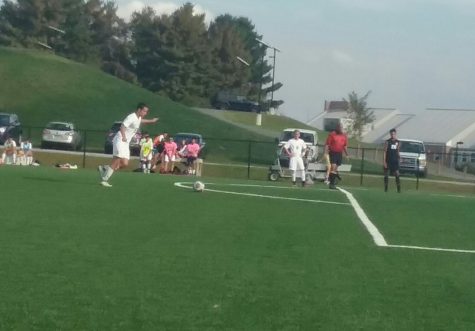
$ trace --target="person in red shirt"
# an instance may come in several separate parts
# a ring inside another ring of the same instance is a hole
[[[327,138],[325,148],[325,153],[328,153],[330,160],[331,165],[329,179],[329,189],[336,189],[336,178],[340,178],[338,171],[338,166],[340,166],[342,162],[342,157],[343,151],[348,158],[347,145],[347,135],[343,132],[341,124],[337,124],[335,131],[330,132]]]

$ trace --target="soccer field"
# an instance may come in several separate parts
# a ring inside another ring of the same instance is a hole
[[[125,172],[114,175],[111,189],[100,187],[97,173],[89,170],[62,170],[54,168],[4,167],[0,168],[1,198],[0,231],[0,330],[336,330],[475,330],[475,219],[473,215],[475,196],[411,191],[400,194],[368,188],[342,186],[342,190],[329,190],[321,184],[305,188],[291,188],[287,182],[245,181],[203,178],[207,189],[201,194],[191,189],[193,177],[149,175]]]

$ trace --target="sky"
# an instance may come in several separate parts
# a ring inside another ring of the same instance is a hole
[[[366,92],[371,91],[368,101],[369,107],[396,108],[405,113],[416,113],[430,107],[439,108],[466,108],[475,109],[475,10],[475,0],[238,0],[194,0],[196,13],[205,13],[207,22],[222,14],[247,17],[253,22],[263,41],[283,51],[276,56],[275,81],[283,83],[283,87],[274,94],[274,98],[286,101],[279,110],[286,115],[303,121],[307,121],[322,112],[325,100],[343,100],[352,90],[362,97]],[[156,9],[157,13],[170,13],[186,2],[177,0],[116,0],[119,16],[127,19],[134,10],[138,10],[147,5]]]

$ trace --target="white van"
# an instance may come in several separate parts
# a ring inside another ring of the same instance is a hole
[[[427,164],[426,154],[426,150],[423,142],[419,140],[409,139],[399,139],[400,143],[400,173],[411,173],[419,175],[421,177],[426,177],[428,173]]]

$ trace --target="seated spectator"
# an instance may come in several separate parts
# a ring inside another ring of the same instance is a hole
[[[196,143],[196,139],[193,138],[190,144],[187,145],[187,159],[188,173],[191,174],[196,174],[196,161],[198,157],[200,149],[200,145]]]
[[[168,141],[165,141],[163,154],[164,168],[163,167],[164,172],[173,172],[175,159],[176,159],[177,150],[177,146],[172,137],[168,137]],[[167,166],[170,165],[170,167]]]
[[[20,146],[20,150],[18,154],[18,159],[19,164],[24,165],[32,165],[33,163],[33,159],[32,144],[30,140],[29,139],[21,142]]]
[[[186,141],[184,138],[181,143],[178,147],[178,151],[177,153],[178,157],[182,158],[186,158],[187,154],[187,146]]]
[[[16,142],[10,137],[5,141],[4,146],[5,149],[2,155],[2,162],[5,164],[16,164],[17,149]]]

